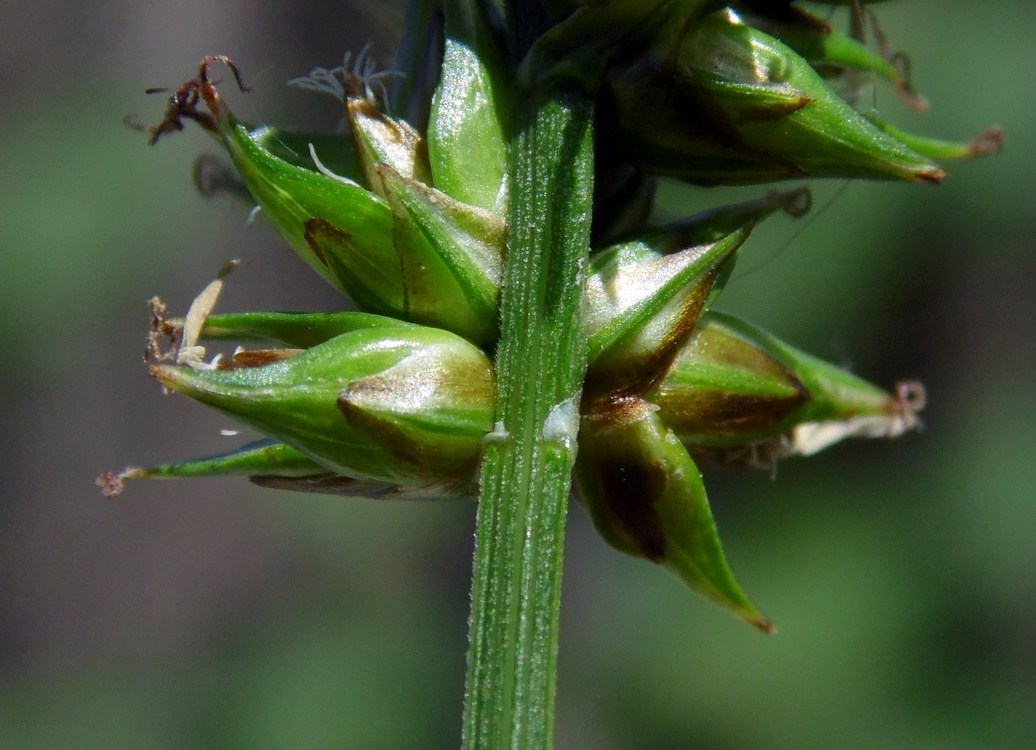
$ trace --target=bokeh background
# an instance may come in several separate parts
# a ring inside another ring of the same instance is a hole
[[[474,510],[470,503],[378,503],[263,491],[240,479],[137,484],[116,500],[103,499],[92,484],[97,472],[226,449],[245,439],[222,436],[228,421],[181,398],[162,396],[141,365],[148,298],[157,293],[181,312],[228,258],[241,257],[220,309],[334,309],[339,301],[261,224],[245,227],[246,209],[225,199],[204,200],[190,185],[190,163],[212,144],[195,128],[151,147],[119,121],[129,112],[153,122],[164,103],[144,88],[179,84],[205,54],[224,52],[238,60],[254,93],[230,98],[236,112],[253,121],[333,129],[339,118],[334,102],[283,86],[286,80],[373,40],[375,54],[388,61],[402,22],[399,9],[378,3],[167,0],[66,3],[46,1],[0,6],[0,303],[3,497],[0,506],[0,746],[7,748],[449,748],[458,745]],[[994,121],[1007,129],[1007,149],[997,158],[957,166],[943,187],[826,183],[817,185],[816,211],[805,220],[774,219],[752,239],[721,306],[880,383],[919,376],[930,388],[925,430],[894,443],[851,443],[767,473],[727,472],[706,477],[730,559],[745,586],[781,630],[766,638],[688,592],[673,576],[606,548],[579,507],[571,510],[566,564],[557,728],[558,748],[1030,748],[1036,743],[1036,381],[1036,124],[1036,6],[1028,0],[895,0],[879,7],[892,43],[912,53],[917,81],[934,105],[926,117],[905,113],[887,88],[875,96],[882,113],[902,126],[965,140]],[[680,187],[666,196],[667,208],[689,212],[733,195]]]

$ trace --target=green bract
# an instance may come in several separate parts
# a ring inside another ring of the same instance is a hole
[[[503,47],[484,15],[485,10],[481,5],[448,0],[447,22],[449,26],[439,84],[432,101],[428,137],[430,165],[436,187],[455,199],[501,216],[507,215],[508,180],[507,176],[509,151],[506,124],[509,110],[513,102],[513,92],[502,61]]]
[[[331,474],[326,468],[293,447],[268,439],[262,439],[226,453],[143,468],[134,467],[125,470],[113,479],[120,482],[131,479],[161,479],[218,476],[273,476],[285,478],[324,476]]]

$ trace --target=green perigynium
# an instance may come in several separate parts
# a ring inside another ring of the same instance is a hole
[[[765,632],[773,631],[773,624],[755,608],[737,583],[721,548],[700,472],[680,439],[666,425],[658,407],[640,398],[627,398],[584,413],[577,471],[583,502],[607,543],[624,552],[664,565],[702,594],[724,606]]]
[[[266,434],[293,447],[328,469],[347,476],[408,486],[466,482],[477,464],[481,439],[493,426],[493,372],[486,354],[466,340],[443,330],[403,323],[392,327],[365,326],[339,335],[305,350],[265,350],[259,363],[245,351],[214,367],[199,367],[151,364],[151,374],[169,390],[179,392],[227,413]]]
[[[811,455],[839,439],[855,435],[897,437],[917,425],[916,413],[923,405],[920,387],[901,383],[891,395],[839,367],[802,352],[743,320],[711,311],[700,318],[696,327],[668,370],[645,397],[660,408],[667,425],[690,447],[742,453],[747,449],[757,453],[763,444],[772,461],[784,455]],[[817,436],[823,432],[833,438],[821,445]]]
[[[700,20],[673,48],[652,48],[618,65],[606,91],[623,141],[629,144],[635,161],[647,170],[707,185],[744,184],[808,177],[889,178],[938,183],[945,173],[929,159],[878,128],[839,97],[809,63],[778,39],[748,25],[731,9]],[[652,101],[669,100],[673,106],[654,111]],[[701,114],[688,122],[689,111]]]
[[[864,38],[864,11],[853,3],[850,34],[787,1],[556,0],[524,4],[445,1],[445,38],[434,96],[407,109],[428,114],[428,128],[420,130],[391,112],[385,100],[399,76],[375,69],[365,52],[334,69],[318,68],[293,83],[337,97],[349,131],[341,135],[298,133],[240,122],[228,108],[208,69],[231,60],[212,56],[170,98],[165,118],[151,130],[152,142],[193,120],[215,136],[255,203],[307,265],[349,298],[360,312],[211,314],[219,287],[209,287],[183,321],[157,316],[153,338],[172,337],[175,357],[152,346],[150,371],[165,387],[235,416],[267,437],[231,453],[105,475],[98,481],[113,495],[127,479],[241,474],[262,485],[341,494],[478,496],[479,463],[488,446],[525,439],[558,455],[554,467],[575,467],[579,497],[609,545],[670,568],[696,590],[764,630],[773,629],[739,587],[722,552],[698,464],[771,466],[780,458],[809,455],[847,437],[896,437],[916,426],[924,390],[905,382],[891,393],[783,343],[762,329],[712,309],[757,223],[780,209],[797,216],[808,209],[809,191],[797,188],[661,225],[650,222],[656,185],[665,177],[706,185],[751,185],[808,177],[869,178],[937,184],[946,173],[934,162],[998,151],[1002,136],[993,128],[966,145],[908,135],[853,105],[854,89],[864,75],[891,82],[908,107],[927,106],[910,81],[908,59]],[[517,340],[534,353],[566,346],[562,366],[581,368],[582,386],[559,396],[541,423],[514,380],[551,381],[551,372],[516,373],[511,349]],[[570,275],[565,289],[552,289],[550,274],[521,270],[529,243],[542,243],[544,263]],[[201,342],[256,341],[262,347],[208,362]],[[545,339],[535,321],[549,321],[570,338]],[[550,316],[575,299],[566,321]],[[490,726],[472,717],[472,737]],[[516,150],[545,143],[543,155]],[[552,485],[567,493],[568,475]],[[517,430],[504,422],[524,413]],[[518,9],[537,10],[519,23]],[[523,289],[526,275],[541,287]]]

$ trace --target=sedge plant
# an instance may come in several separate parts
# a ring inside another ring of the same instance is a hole
[[[716,301],[757,224],[775,214],[802,215],[811,201],[804,180],[831,177],[937,184],[946,175],[942,162],[990,153],[1001,146],[998,129],[961,144],[906,134],[853,104],[862,78],[885,80],[913,110],[928,106],[909,78],[908,58],[889,49],[870,3],[676,0],[415,0],[397,69],[378,69],[367,49],[291,82],[341,102],[346,133],[302,133],[240,121],[226,105],[220,88],[246,85],[234,60],[211,56],[168,99],[164,116],[147,129],[152,144],[187,126],[201,126],[222,147],[231,169],[218,182],[246,198],[320,277],[348,297],[355,309],[329,313],[213,312],[227,274],[221,273],[180,318],[152,299],[147,367],[164,388],[220,410],[266,436],[234,452],[102,475],[97,482],[112,496],[129,480],[239,474],[260,486],[362,497],[476,498],[477,514],[463,748],[546,748],[551,746],[564,530],[570,497],[577,499],[611,547],[665,567],[699,593],[765,633],[775,629],[740,587],[723,553],[699,466],[767,467],[789,457],[810,455],[846,438],[895,438],[918,426],[924,387],[909,380],[885,390],[717,309]],[[665,224],[654,220],[654,193],[664,179],[704,186],[782,184]],[[830,7],[848,5],[848,30],[837,29]],[[250,345],[213,356],[207,350],[222,341]],[[231,78],[217,84],[215,67],[229,68]]]

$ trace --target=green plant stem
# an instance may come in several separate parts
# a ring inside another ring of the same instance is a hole
[[[552,735],[564,527],[578,432],[579,393],[587,363],[581,309],[589,245],[593,179],[592,108],[583,96],[554,93],[520,96],[511,154],[511,231],[501,310],[501,338],[497,364],[498,430],[487,438],[477,518],[463,745],[468,750],[492,748],[550,748]]]

